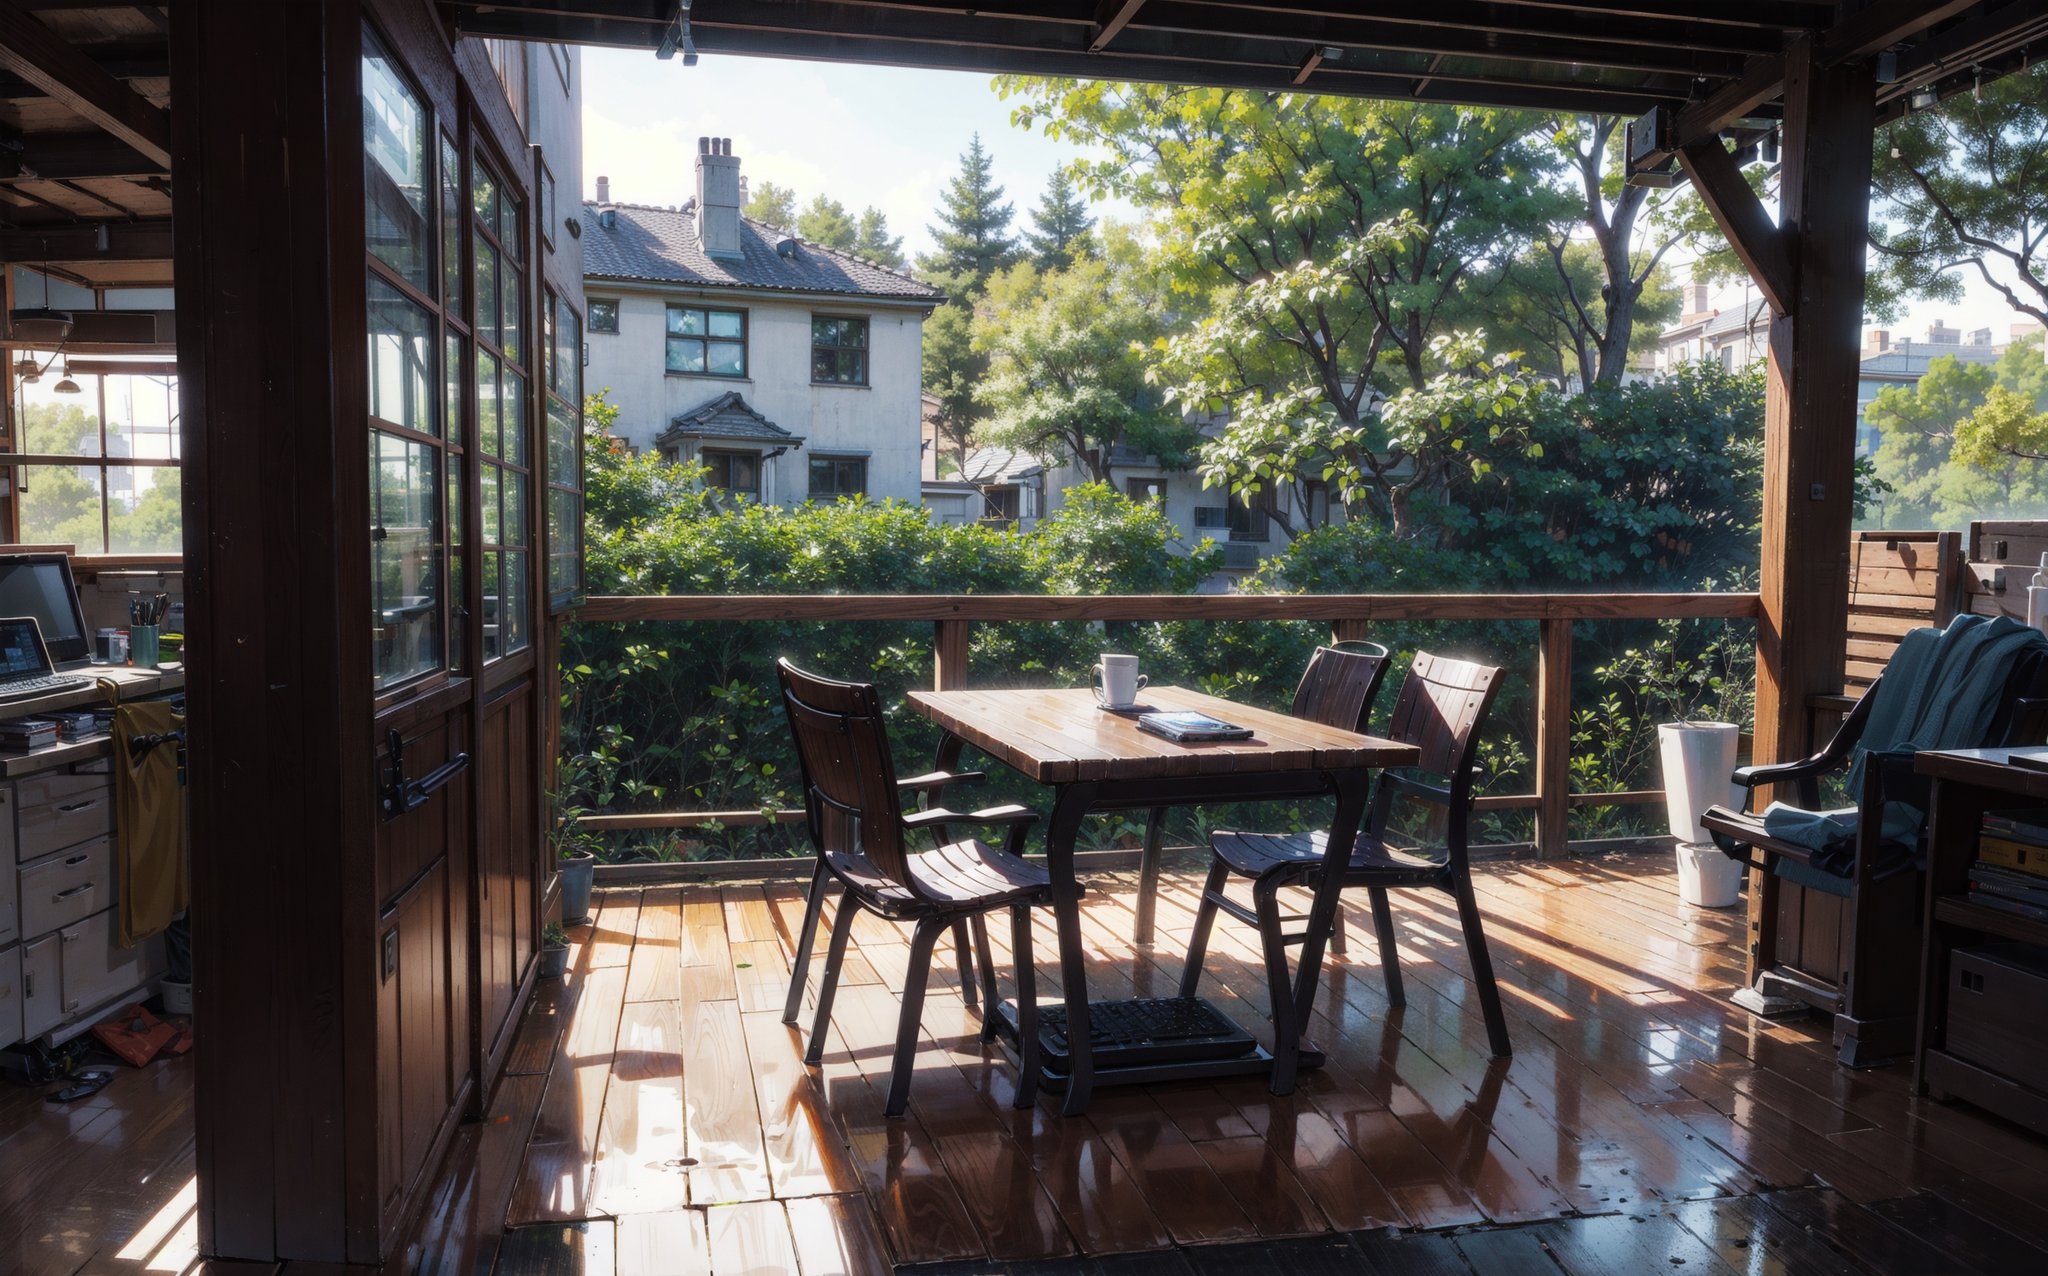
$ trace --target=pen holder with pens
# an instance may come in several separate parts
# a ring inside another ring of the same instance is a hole
[[[157,625],[139,624],[129,626],[129,650],[131,664],[138,668],[154,668],[159,664],[161,627]]]

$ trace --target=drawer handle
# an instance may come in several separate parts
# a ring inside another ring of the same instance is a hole
[[[24,974],[24,999],[32,999],[36,996],[34,970],[26,970]]]
[[[78,998],[65,1003],[64,1009],[66,1014],[76,1013],[80,1008],[81,1002]]]
[[[59,902],[93,889],[95,884],[91,882],[87,882],[56,893],[52,896],[52,902]]]
[[[79,854],[65,859],[64,864],[68,866],[74,866],[87,862],[90,857],[88,854]]]
[[[98,805],[102,799],[93,798],[74,803],[60,805],[55,809],[64,813],[73,813],[89,809]]]

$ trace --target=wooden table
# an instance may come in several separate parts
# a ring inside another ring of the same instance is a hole
[[[1339,901],[1339,873],[1325,873],[1312,906],[1291,997],[1274,997],[1274,1051],[1256,1058],[1096,1069],[1089,1040],[1089,1006],[1074,861],[1075,839],[1083,818],[1090,812],[1336,796],[1329,846],[1344,862],[1362,819],[1372,769],[1413,764],[1419,755],[1412,746],[1332,728],[1176,687],[1150,687],[1140,697],[1158,710],[1197,710],[1253,729],[1251,739],[1180,744],[1141,730],[1131,718],[1099,710],[1089,689],[916,691],[907,697],[914,708],[946,730],[939,764],[953,766],[964,743],[1057,792],[1047,837],[1071,1057],[1069,1073],[1041,1078],[1050,1089],[1065,1084],[1065,1114],[1085,1112],[1094,1085],[1270,1070],[1274,1093],[1291,1092],[1301,1052],[1300,1029],[1312,1008],[1321,961]]]

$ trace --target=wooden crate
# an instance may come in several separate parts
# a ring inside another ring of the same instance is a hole
[[[1989,616],[2006,615],[2025,622],[2027,607],[2027,588],[2048,547],[2048,520],[1974,522],[1969,526],[1963,584],[1969,612]]]

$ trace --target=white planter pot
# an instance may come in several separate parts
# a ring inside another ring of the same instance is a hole
[[[1741,788],[1731,779],[1736,762],[1739,730],[1734,723],[1664,723],[1658,727],[1662,773],[1670,832],[1681,844],[1709,843],[1709,835],[1699,822],[1706,809],[1714,805],[1738,806]]]
[[[1739,901],[1744,865],[1724,854],[1713,844],[1700,845],[1682,844],[1676,848],[1680,898],[1684,904],[1712,908],[1730,908]]]

